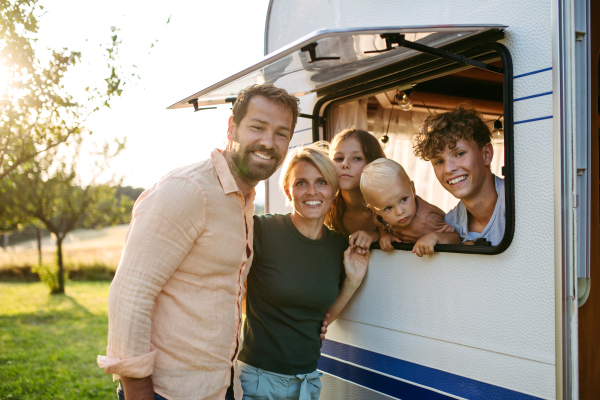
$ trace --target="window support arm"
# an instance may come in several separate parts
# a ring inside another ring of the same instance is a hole
[[[210,109],[215,109],[218,107],[209,107],[199,108],[198,103],[198,99],[193,99],[188,102],[188,104],[192,104],[194,108],[194,112]]]
[[[503,74],[503,69],[471,59],[467,57],[436,48],[427,46],[416,42],[412,42],[405,39],[405,35],[394,33],[392,34],[383,34],[379,36],[386,41],[386,49],[364,52],[367,53],[377,53],[390,51],[398,47],[405,47],[414,50],[424,53],[433,55],[459,63],[482,69],[499,74]],[[397,47],[391,47],[397,43]]]
[[[302,118],[312,119],[313,120],[318,122],[318,126],[324,126],[326,119],[323,117],[315,115],[300,113],[298,116]]]

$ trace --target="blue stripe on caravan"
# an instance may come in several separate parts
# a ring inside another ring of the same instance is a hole
[[[498,399],[521,400],[531,400],[539,398],[525,394],[439,370],[359,348],[331,340],[325,340],[321,350],[324,355],[329,356],[409,381],[460,397],[476,400],[494,400]],[[366,384],[355,382],[381,392],[379,389],[370,386],[368,380]],[[402,399],[408,399],[404,393]],[[398,380],[394,384],[401,385]],[[321,360],[326,358],[321,356]],[[353,379],[343,378],[353,381]]]
[[[542,96],[549,95],[553,93],[551,90],[550,92],[548,92],[532,95],[519,98],[512,100],[515,102],[528,99]]]
[[[550,119],[554,117],[552,116],[544,116],[546,117],[542,117],[525,120],[520,121],[516,121],[513,123],[514,125],[524,123],[532,122],[541,120]]]
[[[550,68],[547,68],[530,72],[514,76],[513,75],[513,79],[521,78],[522,77],[539,73],[547,71],[552,70],[552,67],[548,67]]]
[[[320,357],[318,366],[319,370],[393,397],[404,400],[454,400],[454,398],[449,396],[401,381],[370,371],[326,357]]]

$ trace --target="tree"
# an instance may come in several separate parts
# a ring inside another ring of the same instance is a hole
[[[16,206],[14,202],[8,200],[14,197],[16,193],[16,183],[9,177],[4,178],[6,179],[0,181],[0,234],[8,234],[14,230],[19,229],[23,226],[33,222],[32,218]]]
[[[102,81],[103,85],[97,88],[85,88],[89,95],[84,106],[76,102],[65,90],[62,82],[68,70],[81,61],[81,53],[64,48],[58,51],[51,49],[40,49],[36,44],[39,20],[43,13],[43,6],[38,4],[38,0],[2,0],[0,4],[0,65],[4,70],[0,80],[10,82],[10,86],[0,91],[0,174],[1,181],[20,166],[36,156],[57,146],[73,137],[81,134],[83,124],[89,115],[103,106],[110,106],[111,98],[121,95],[123,86],[127,83],[121,78],[121,69],[114,64],[118,57],[118,47],[120,43],[114,27],[109,43],[105,45],[108,77]]]
[[[124,149],[124,143],[116,142],[117,150],[111,150],[110,144],[104,144],[94,155],[95,160],[91,179],[87,183],[83,183],[77,168],[81,157],[81,140],[70,140],[71,151],[51,149],[42,154],[38,154],[34,159],[22,164],[9,175],[14,185],[12,189],[5,181],[0,185],[13,193],[5,200],[14,209],[19,209],[21,213],[40,222],[56,239],[56,257],[58,269],[56,280],[50,287],[53,294],[64,293],[65,275],[62,246],[67,234],[78,228],[99,228],[127,220],[133,201],[124,195],[119,200],[116,195],[120,181],[113,177],[102,184],[98,181],[107,172],[110,161]]]

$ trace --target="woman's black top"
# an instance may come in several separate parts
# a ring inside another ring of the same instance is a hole
[[[321,347],[320,330],[327,310],[335,301],[344,278],[343,253],[348,247],[348,241],[341,235],[323,226],[324,234],[321,239],[315,240],[307,238],[296,229],[289,214],[283,215],[270,215],[254,216],[254,257],[247,281],[246,318],[243,328],[244,340],[238,359],[255,367],[277,373],[291,375],[308,373],[316,370]]]

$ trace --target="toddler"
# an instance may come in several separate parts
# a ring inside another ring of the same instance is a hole
[[[360,188],[367,204],[374,214],[378,222],[386,227],[389,234],[380,236],[380,246],[383,251],[393,250],[392,241],[415,243],[412,252],[420,257],[434,253],[434,245],[439,244],[461,244],[461,239],[454,229],[444,221],[445,213],[416,195],[414,185],[401,165],[391,159],[378,159],[369,164],[363,169],[360,181]]]

